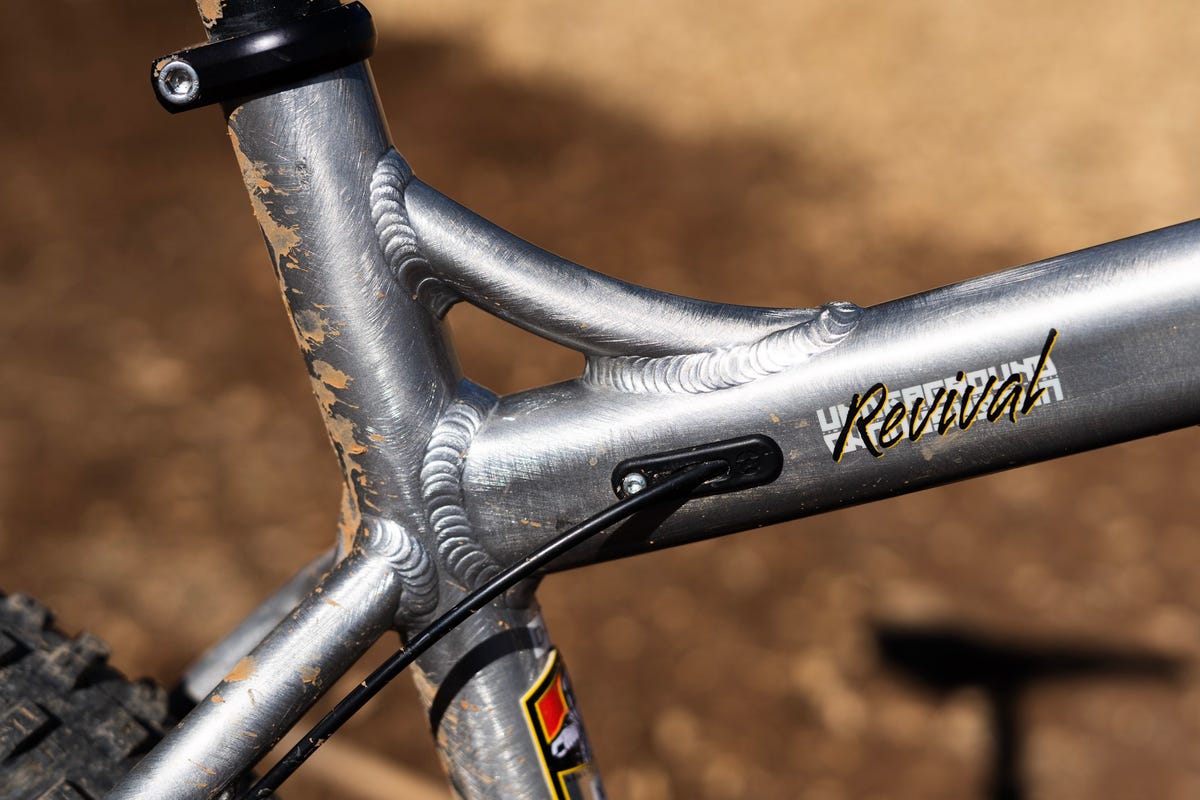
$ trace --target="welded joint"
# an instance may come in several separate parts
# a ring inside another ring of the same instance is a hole
[[[446,408],[434,429],[427,447],[420,475],[423,499],[429,527],[433,534],[438,560],[455,580],[468,588],[478,587],[500,573],[501,566],[479,541],[472,529],[466,509],[462,485],[464,472],[471,444],[477,432],[498,401],[496,395],[465,379],[460,385],[456,396]]]
[[[770,333],[754,342],[717,348],[713,350],[655,357],[593,355],[588,357],[583,378],[585,383],[631,393],[676,393],[699,394],[740,386],[799,365],[842,342],[857,326],[863,309],[850,302],[832,302],[815,309],[809,319],[784,329]]]
[[[421,486],[427,531],[415,532],[399,521],[363,513],[358,545],[366,555],[385,559],[396,572],[401,582],[402,592],[397,610],[397,620],[411,621],[426,617],[437,608],[439,597],[439,570],[463,587],[474,588],[495,577],[502,569],[501,565],[481,544],[471,526],[466,509],[462,483],[466,460],[474,437],[497,402],[496,395],[467,380],[460,382],[456,395],[443,412],[430,437],[420,473]]]
[[[587,356],[583,383],[627,393],[673,393],[700,394],[739,386],[791,369],[840,344],[857,328],[863,309],[850,302],[831,302],[818,308],[789,310],[796,323],[750,341],[701,351],[687,351],[658,356],[601,353],[578,341],[570,344]],[[453,304],[466,298],[488,312],[495,313],[480,290],[460,275],[442,275],[424,255],[406,205],[405,194],[414,177],[406,161],[392,148],[378,160],[370,184],[371,207],[377,237],[388,267],[412,296],[441,318]],[[521,326],[538,332],[537,320],[517,321]],[[509,309],[510,314],[521,315],[520,309]],[[575,320],[584,329],[587,319]],[[663,294],[666,303],[676,298]]]
[[[419,618],[426,616],[435,610],[438,602],[437,568],[432,557],[415,534],[398,521],[375,516],[363,515],[359,546],[366,556],[384,559],[397,575],[401,586],[396,612],[396,620]]]
[[[413,176],[411,168],[394,148],[389,148],[376,165],[370,185],[371,212],[377,237],[386,262],[395,277],[410,293],[413,299],[426,307],[440,320],[460,298],[453,289],[436,276],[432,267],[421,251],[416,234],[411,225],[404,198],[404,192]]]

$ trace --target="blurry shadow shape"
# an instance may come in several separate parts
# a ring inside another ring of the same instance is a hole
[[[1177,658],[1142,651],[1110,649],[1087,645],[1054,645],[1024,641],[1003,641],[951,626],[908,626],[883,623],[874,625],[876,644],[885,665],[939,695],[967,688],[981,689],[989,702],[993,743],[992,762],[986,796],[992,800],[1023,800],[1025,794],[1021,779],[1021,733],[1016,719],[1022,692],[1033,685],[1050,682],[1103,678],[1176,682],[1185,665]]]

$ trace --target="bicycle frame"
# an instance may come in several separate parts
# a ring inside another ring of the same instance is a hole
[[[745,434],[766,434],[786,456],[782,475],[771,486],[689,502],[611,530],[555,564],[561,570],[816,513],[1199,423],[1200,381],[1192,356],[1200,342],[1200,223],[1190,223],[868,308],[840,302],[809,310],[759,309],[702,303],[635,287],[583,269],[503,232],[420,182],[393,148],[365,62],[228,108],[230,135],[343,471],[346,489],[335,565],[314,589],[301,578],[238,641],[266,638],[247,655],[243,644],[223,643],[188,686],[206,698],[111,797],[210,798],[256,761],[372,642],[392,627],[408,637],[470,589],[560,530],[613,501],[614,470],[622,461]],[[468,798],[562,796],[526,700],[560,672],[530,586],[491,605],[420,661],[417,685],[435,717],[436,741],[458,792]],[[580,379],[499,399],[463,379],[441,319],[460,300],[585,354],[589,365]],[[579,739],[570,768],[586,766],[587,745]]]

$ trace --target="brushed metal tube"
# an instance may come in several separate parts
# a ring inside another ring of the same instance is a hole
[[[207,695],[235,665],[269,634],[313,589],[334,564],[335,548],[330,548],[306,565],[275,592],[256,607],[235,629],[214,645],[188,669],[180,683],[191,700],[198,701]]]
[[[372,215],[371,181],[379,158],[390,149],[390,137],[367,64],[356,64],[276,94],[250,100],[229,111],[230,134],[253,211],[262,230],[329,435],[339,458],[349,499],[342,531],[344,552],[364,512],[399,521],[413,531],[425,527],[419,472],[427,441],[461,374],[441,322],[400,283],[381,250]]]
[[[413,180],[404,193],[408,211],[422,249],[443,281],[488,312],[567,347],[603,354],[631,354],[651,356],[748,342],[807,318],[813,313],[806,309],[770,309],[720,304],[656,292],[582,267],[534,246],[477,215],[418,180]]]
[[[696,500],[665,520],[645,519],[599,537],[557,563],[565,568],[737,531],[1197,424],[1200,412],[1200,222],[1191,222],[864,309],[856,329],[836,346],[801,365],[733,388],[707,392],[627,392],[576,380],[504,398],[474,439],[462,486],[474,529],[489,531],[488,548],[502,563],[611,500],[611,471],[622,459],[754,432],[774,437],[787,457],[783,473],[774,484],[733,495]],[[995,369],[1039,355],[1051,328],[1059,332],[1051,357],[1061,393],[1012,422],[1006,418],[899,443],[877,458],[861,447],[834,462],[824,427],[831,412],[882,381],[894,391],[952,379],[957,372]]]
[[[204,800],[218,796],[227,781],[248,769],[280,739],[310,706],[391,626],[402,586],[388,560],[355,552],[339,563],[310,595],[247,656],[111,791],[107,800]]]

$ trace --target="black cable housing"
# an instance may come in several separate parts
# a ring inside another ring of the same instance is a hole
[[[699,485],[729,471],[729,464],[721,459],[694,465],[652,484],[642,491],[619,501],[560,535],[536,550],[469,595],[411,639],[407,646],[397,651],[343,699],[251,788],[238,800],[265,800],[335,732],[403,670],[453,629],[504,592],[592,536],[647,507],[665,500],[687,498]]]

